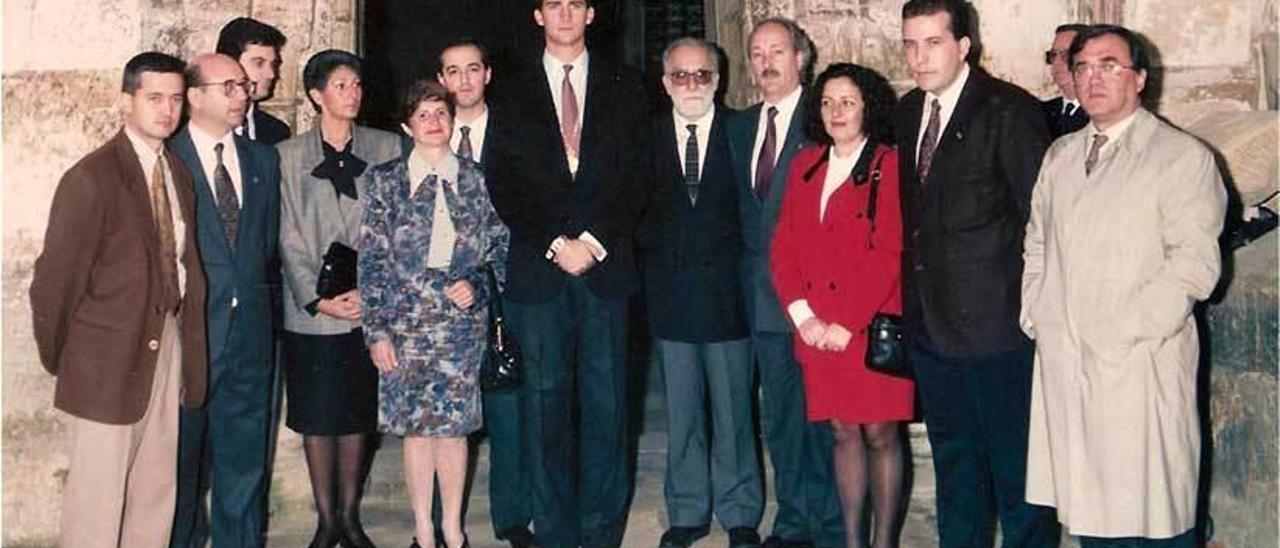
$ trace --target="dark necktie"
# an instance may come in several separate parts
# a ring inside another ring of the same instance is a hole
[[[236,246],[237,227],[240,210],[239,201],[228,171],[223,161],[224,143],[217,143],[214,147],[217,162],[214,172],[214,184],[216,195],[218,214],[226,232],[230,248],[234,251]]]
[[[471,141],[469,137],[471,127],[464,125],[459,127],[460,134],[460,138],[458,146],[458,156],[467,159],[473,159],[473,150]]]
[[[755,192],[758,199],[764,201],[768,196],[775,160],[776,142],[777,138],[775,121],[778,111],[777,106],[769,106],[767,113],[767,119],[765,135],[756,164],[755,187]]]
[[[562,82],[561,97],[562,103],[561,132],[565,150],[569,156],[577,157],[579,150],[579,133],[578,129],[579,109],[570,76],[573,65],[565,64],[564,69],[564,76]]]
[[[1105,134],[1095,134],[1093,138],[1092,142],[1085,161],[1086,176],[1090,175],[1096,166],[1099,158],[1099,152],[1109,139]]]
[[[166,310],[172,310],[177,308],[180,295],[178,278],[175,230],[171,206],[164,175],[164,157],[160,154],[152,171],[150,189],[152,207],[157,229],[161,254],[160,270],[162,278],[163,297],[166,304]]]
[[[697,137],[697,124],[686,124],[689,134],[686,140],[685,149],[684,174],[684,178],[691,205],[696,205],[699,181],[699,172],[698,157],[699,153]]]
[[[926,181],[931,165],[933,155],[937,144],[940,131],[940,110],[941,106],[937,98],[932,100],[931,111],[928,123],[920,144],[918,158],[917,171],[919,183],[923,185]]]

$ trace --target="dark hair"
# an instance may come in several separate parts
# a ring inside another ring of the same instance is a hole
[[[956,40],[968,37],[972,40],[971,33],[970,13],[971,7],[966,0],[909,0],[902,8],[902,17],[903,21],[916,17],[945,13],[949,15],[949,29]]]
[[[320,106],[310,98],[310,91],[323,89],[327,83],[330,75],[339,67],[346,67],[355,72],[359,77],[362,73],[362,64],[360,58],[350,52],[334,49],[328,49],[315,54],[309,59],[304,68],[303,75],[304,90],[316,111],[320,113]]]
[[[468,37],[462,37],[448,42],[439,52],[437,59],[441,66],[439,70],[443,71],[443,54],[448,50],[459,47],[473,47],[480,53],[481,64],[485,67],[489,67],[488,53],[487,50],[479,40]]]
[[[837,78],[847,78],[860,90],[864,105],[862,115],[862,132],[871,142],[892,145],[894,141],[894,134],[891,116],[897,101],[896,94],[887,79],[875,70],[859,65],[848,63],[835,63],[828,66],[817,78],[812,91],[808,96],[806,107],[806,120],[810,138],[818,142],[829,145],[834,141],[826,131],[821,116],[821,103],[824,87],[830,81]]]
[[[813,67],[816,58],[814,46],[809,36],[797,22],[788,18],[776,16],[766,18],[756,22],[748,36],[748,41],[759,29],[768,24],[775,24],[783,27],[789,35],[793,50],[801,52],[803,59],[800,77],[803,84],[812,80]]]
[[[1087,42],[1105,35],[1113,35],[1122,39],[1127,43],[1130,53],[1133,71],[1149,72],[1151,61],[1144,40],[1131,30],[1121,26],[1106,24],[1090,25],[1079,32],[1074,38],[1068,51],[1068,67],[1074,67],[1076,56],[1080,53]]]
[[[254,45],[269,46],[275,49],[278,55],[280,49],[286,44],[287,38],[275,27],[247,17],[238,17],[225,24],[219,34],[215,51],[229,56],[238,61],[247,45]]]
[[[1088,28],[1089,25],[1080,23],[1066,23],[1068,24],[1063,24],[1056,27],[1054,33],[1056,34],[1066,32],[1071,32],[1078,33]]]
[[[436,100],[443,101],[451,118],[455,117],[456,105],[454,96],[449,92],[445,86],[434,80],[424,79],[418,79],[411,83],[403,94],[400,106],[400,119],[401,123],[407,123],[422,102]]]
[[[171,73],[184,76],[185,63],[179,58],[164,53],[149,51],[134,56],[125,65],[122,78],[122,92],[132,94],[136,92],[140,86],[142,73],[146,72],[165,73]]]

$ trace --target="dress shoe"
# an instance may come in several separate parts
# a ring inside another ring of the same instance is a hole
[[[672,527],[662,534],[660,544],[660,548],[686,548],[690,546],[698,540],[706,536],[709,532],[709,526],[707,525],[692,527]]]
[[[763,548],[814,548],[812,541],[806,539],[798,540],[786,540],[776,535],[769,535],[760,546]]]
[[[535,537],[526,526],[520,525],[506,529],[499,534],[498,538],[510,544],[512,548],[533,548],[535,545]]]
[[[410,544],[409,548],[421,548],[416,539],[416,537],[413,537]]]
[[[376,548],[375,544],[369,538],[365,533],[361,525],[357,522],[349,523],[339,520],[341,533],[339,543],[342,548]]]
[[[743,526],[729,529],[728,533],[729,541],[729,548],[759,548],[761,544],[759,536],[756,530],[751,527]]]

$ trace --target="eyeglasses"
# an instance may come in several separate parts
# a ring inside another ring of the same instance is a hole
[[[1105,60],[1099,63],[1078,62],[1072,68],[1072,72],[1075,78],[1080,79],[1091,77],[1095,72],[1107,77],[1115,77],[1123,70],[1132,70],[1134,65],[1126,65],[1114,60]]]
[[[666,74],[672,81],[675,85],[688,85],[691,79],[697,85],[709,85],[717,72],[705,69],[701,69],[693,72],[683,71],[670,72]]]
[[[1068,50],[1059,50],[1052,49],[1044,51],[1044,61],[1046,65],[1052,65],[1054,61],[1060,59],[1065,62],[1068,60]]]
[[[224,95],[229,96],[233,95],[238,88],[249,94],[251,83],[248,79],[235,80],[230,79],[220,82],[212,82],[195,84],[191,87],[221,86]]]

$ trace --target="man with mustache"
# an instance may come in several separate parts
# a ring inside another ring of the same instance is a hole
[[[270,391],[274,370],[273,308],[268,283],[270,267],[276,254],[278,237],[279,181],[278,157],[274,149],[233,133],[233,129],[242,124],[248,108],[250,83],[241,67],[233,58],[218,53],[198,56],[187,70],[190,122],[170,140],[171,148],[193,174],[196,203],[197,240],[210,290],[206,312],[210,356],[208,404],[203,410],[183,410],[181,417],[178,502],[171,547],[202,547],[210,536],[214,547],[262,547],[265,543],[268,440],[270,429]],[[205,516],[204,493],[211,488],[211,517]]]
[[[937,479],[938,528],[941,547],[990,547],[997,516],[1004,547],[1057,546],[1058,532],[1051,510],[1024,502],[1033,346],[1018,326],[1023,231],[1028,219],[1031,193],[1049,137],[1038,102],[1022,89],[994,78],[966,61],[971,49],[971,6],[965,0],[911,0],[902,7],[902,42],[907,64],[918,87],[902,97],[895,120],[900,162],[901,200],[904,224],[903,275],[903,324],[909,361],[916,376]]]
[[[693,38],[682,38],[671,43],[664,52],[662,83],[673,104],[671,115],[657,117],[651,131],[651,176],[654,188],[637,241],[645,250],[644,277],[650,326],[663,373],[668,429],[668,445],[665,495],[670,528],[661,536],[661,548],[685,548],[707,534],[713,510],[733,547],[754,547],[760,542],[756,529],[763,511],[763,497],[752,411],[754,373],[739,274],[742,243],[736,188],[726,138],[725,121],[734,112],[714,103],[719,80],[719,53],[712,44]],[[708,430],[705,417],[709,406],[712,424]]]
[[[53,406],[67,413],[64,421],[70,440],[69,467],[62,499],[59,546],[99,548],[161,548],[167,545],[173,521],[179,407],[202,406],[206,387],[205,281],[195,240],[194,202],[189,171],[166,149],[164,141],[178,125],[184,101],[183,61],[163,53],[147,52],[131,58],[124,67],[120,100],[124,126],[110,141],[75,164],[60,180],[52,203],[42,251],[35,263],[30,291],[34,335],[43,367],[57,377]]]
[[[769,250],[780,209],[792,157],[809,142],[804,129],[804,84],[813,62],[812,42],[795,21],[782,18],[769,18],[756,23],[749,40],[750,70],[764,100],[734,117],[728,129],[738,187],[744,251],[741,273],[752,344],[760,370],[763,430],[773,469],[778,510],[770,537],[763,544],[768,547],[838,546],[844,543],[843,517],[834,482],[831,454],[832,440],[829,425],[807,422],[802,377],[792,344],[791,324],[777,298],[770,275]]]

